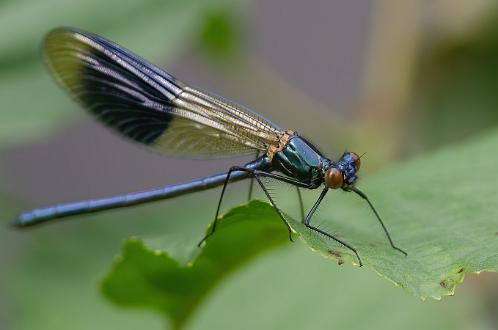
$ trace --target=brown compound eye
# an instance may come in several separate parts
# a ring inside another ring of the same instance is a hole
[[[343,184],[343,175],[339,169],[335,168],[329,168],[326,172],[324,178],[325,183],[327,187],[334,189],[342,188]]]
[[[353,152],[350,153],[350,154],[355,166],[356,170],[358,171],[360,169],[361,163],[360,156],[357,154]]]

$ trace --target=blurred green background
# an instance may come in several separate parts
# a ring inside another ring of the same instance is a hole
[[[347,2],[339,1],[153,1],[0,1],[0,199],[1,221],[7,224],[21,209],[92,197],[100,197],[172,183],[216,172],[247,160],[196,161],[158,156],[122,140],[93,122],[53,83],[42,63],[39,50],[44,34],[54,26],[74,26],[101,34],[157,64],[188,83],[217,93],[262,113],[281,126],[298,130],[335,158],[346,148],[367,153],[362,170],[365,175],[425,152],[462,141],[498,124],[498,19],[495,1],[411,1],[407,3],[383,0]],[[205,300],[186,328],[205,329],[245,328],[278,329],[318,329],[331,328],[368,329],[496,329],[498,325],[498,278],[495,273],[467,277],[454,296],[440,301],[420,301],[369,272],[347,266],[340,267],[308,251],[302,244],[292,244],[267,253],[234,272]],[[216,190],[148,206],[87,217],[21,233],[3,226],[0,230],[0,329],[163,329],[170,326],[162,317],[147,310],[121,309],[107,302],[99,293],[99,281],[108,270],[124,239],[132,235],[145,236],[160,232],[194,243],[203,232],[187,232],[192,223],[207,225],[213,215],[218,194]],[[226,205],[244,203],[247,187],[240,184],[241,197],[234,194]],[[488,157],[497,157],[492,149]]]

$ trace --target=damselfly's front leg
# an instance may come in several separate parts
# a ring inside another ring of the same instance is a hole
[[[353,192],[355,193],[367,202],[377,219],[383,229],[386,236],[392,248],[402,253],[406,256],[408,255],[407,252],[396,246],[391,238],[391,236],[387,228],[382,220],[382,219],[373,205],[365,194],[357,188],[353,187],[343,189],[348,192]]]
[[[322,192],[304,220],[304,225],[312,230],[324,235],[334,240],[347,248],[353,252],[356,256],[359,262],[360,267],[363,265],[361,259],[358,254],[356,249],[347,243],[336,237],[312,225],[311,224],[311,219],[313,215],[329,190],[329,188],[325,187]]]

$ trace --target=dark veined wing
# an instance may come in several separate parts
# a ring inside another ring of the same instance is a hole
[[[216,96],[203,92],[184,84],[162,70],[112,42],[96,35],[70,28],[59,28],[48,33],[43,48],[46,61],[58,83],[70,93],[72,97],[100,121],[126,137],[164,153],[187,154],[214,156],[252,153],[256,150],[266,151],[269,145],[277,145],[283,130],[251,111]]]

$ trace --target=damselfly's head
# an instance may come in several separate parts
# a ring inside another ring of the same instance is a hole
[[[348,186],[353,186],[357,179],[357,175],[356,175],[360,168],[361,163],[360,159],[361,157],[357,154],[353,152],[345,152],[337,162],[331,163],[329,167],[325,170],[324,177],[324,182],[326,186],[332,189],[345,188]]]

